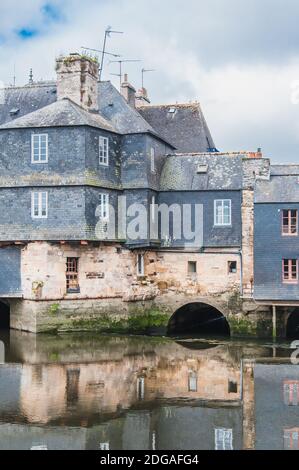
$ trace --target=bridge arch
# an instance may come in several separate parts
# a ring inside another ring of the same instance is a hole
[[[286,337],[289,339],[299,339],[299,307],[295,307],[292,312],[288,315],[286,327]]]
[[[221,307],[213,303],[208,303],[204,300],[197,300],[183,305],[178,308],[171,317],[168,324],[168,335],[172,336],[177,335],[199,335],[197,334],[207,335],[224,336],[229,337],[231,333],[229,324],[225,313]]]

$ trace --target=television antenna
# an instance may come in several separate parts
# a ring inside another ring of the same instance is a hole
[[[144,74],[150,72],[154,72],[157,70],[153,69],[148,69],[142,68],[142,88],[144,88]]]
[[[130,59],[126,59],[122,60],[113,60],[109,61],[109,64],[114,63],[118,63],[119,65],[119,74],[113,73],[110,74],[119,77],[120,81],[120,88],[121,90],[122,80],[122,75],[123,77],[122,68],[122,64],[124,63],[141,62],[141,60]]]
[[[90,51],[97,52],[102,54],[102,60],[101,64],[102,64],[99,68],[99,81],[101,81],[101,72],[103,65],[103,57],[106,55],[111,56],[115,58],[121,57],[121,55],[119,54],[111,53],[106,51],[90,48],[89,48],[82,46],[81,49],[83,49],[85,51]]]
[[[103,70],[104,63],[104,59],[106,52],[106,48],[107,38],[111,38],[111,34],[123,34],[123,32],[122,31],[118,31],[112,30],[112,26],[108,26],[105,31],[104,38],[103,46],[102,51],[102,56],[101,60],[100,69],[99,80],[101,81],[102,74]],[[118,57],[120,57],[119,55]]]

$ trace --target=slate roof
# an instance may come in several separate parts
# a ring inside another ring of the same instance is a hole
[[[56,101],[57,100],[56,91],[56,86],[55,82],[49,82],[42,85],[26,86],[22,87],[8,88],[3,90],[4,96],[4,104],[0,99],[0,125],[6,123],[44,107]],[[20,110],[15,114],[9,114],[13,110]]]
[[[282,164],[280,165],[271,165],[271,175],[277,175],[275,176],[284,175],[299,175],[299,165],[293,164]]]
[[[62,99],[16,119],[8,122],[0,126],[0,129],[36,128],[51,127],[78,126],[86,125],[88,126],[95,127],[109,131],[116,132],[111,123],[110,123],[98,113],[91,113],[83,109],[69,99]]]
[[[203,154],[191,155],[189,154],[168,156],[165,163],[161,174],[160,183],[160,191],[209,190],[240,190],[242,187],[242,161],[243,155],[235,155],[219,154]],[[205,165],[207,172],[198,174],[198,171],[205,171]],[[198,166],[202,166],[199,170]]]
[[[256,182],[255,199],[255,203],[298,203],[299,199],[299,175],[293,174],[289,175],[271,176],[269,181],[260,180]]]
[[[144,118],[156,131],[160,135],[173,144],[176,149],[181,153],[207,152],[216,147],[214,143],[199,103],[193,103],[191,104],[159,105],[160,106],[146,106],[138,108],[140,113]]]
[[[162,138],[140,114],[137,110],[133,109],[113,85],[109,81],[99,83],[99,113],[106,122],[106,128],[112,129],[119,134],[146,133],[149,132],[160,138]],[[54,81],[41,84],[37,84],[16,88],[11,87],[4,90],[4,104],[0,104],[0,126],[6,123],[11,123],[20,118],[57,102],[56,84]],[[56,110],[60,112],[60,108],[50,108],[51,113]],[[34,116],[34,118],[39,116],[45,120],[44,112],[43,114]],[[50,120],[55,121],[55,116],[52,115]],[[16,114],[10,112],[18,110]],[[22,121],[23,128],[25,121]]]
[[[135,133],[150,132],[156,135],[159,134],[140,114],[137,110],[132,108],[114,86],[108,81],[99,83],[99,111],[104,117],[112,122],[114,126],[120,134],[128,134]]]

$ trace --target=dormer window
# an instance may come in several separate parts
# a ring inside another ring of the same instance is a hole
[[[33,164],[43,163],[47,163],[48,161],[48,134],[32,134],[31,153],[31,160]]]
[[[99,161],[100,165],[107,166],[109,165],[109,139],[106,137],[99,137]]]

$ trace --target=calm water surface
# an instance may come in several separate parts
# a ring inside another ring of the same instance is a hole
[[[54,336],[29,334],[11,331],[10,333],[0,333],[0,340],[5,346],[5,363],[0,366],[0,449],[80,449],[141,450],[266,449],[299,449],[299,366],[291,363],[290,343],[273,344],[269,342],[259,342],[215,339],[196,339],[123,336],[119,337],[84,334],[73,334]]]

